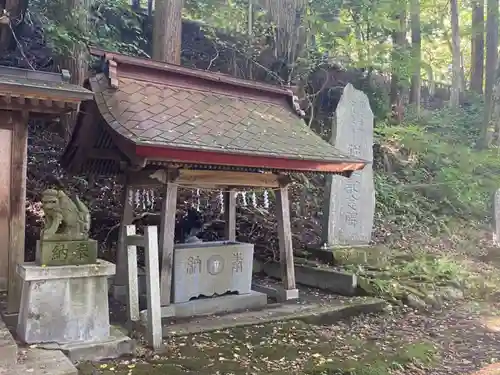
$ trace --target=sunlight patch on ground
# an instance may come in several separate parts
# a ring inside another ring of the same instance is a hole
[[[494,363],[496,364],[492,364],[484,368],[473,374],[474,375],[500,375],[500,363]]]
[[[482,321],[482,325],[487,329],[492,332],[500,332],[500,317],[494,317],[488,316],[490,317],[483,317]]]

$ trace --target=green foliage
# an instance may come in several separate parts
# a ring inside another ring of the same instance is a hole
[[[377,142],[381,145],[382,155],[385,160],[385,169],[393,173],[377,173],[375,177],[377,196],[377,217],[379,221],[391,222],[402,230],[420,230],[425,232],[446,231],[450,223],[465,220],[471,223],[485,223],[491,219],[490,211],[493,192],[500,186],[500,160],[497,149],[477,151],[473,148],[482,116],[482,106],[478,103],[470,108],[451,111],[447,109],[436,111],[415,122],[406,122],[399,126],[378,125],[376,130]]]
[[[69,8],[70,3],[66,0],[33,0],[30,4],[30,11],[33,16],[40,21],[44,30],[44,35],[56,53],[61,56],[73,56],[75,49],[84,48],[88,45],[99,46],[109,50],[136,55],[146,55],[140,46],[143,41],[140,17],[131,10],[127,0],[93,0],[90,10],[83,7]]]

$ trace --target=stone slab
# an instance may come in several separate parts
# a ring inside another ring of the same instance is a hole
[[[248,326],[279,321],[296,320],[303,320],[313,324],[332,324],[338,320],[366,313],[377,313],[383,311],[387,303],[383,300],[372,298],[367,298],[362,302],[350,303],[340,304],[342,303],[324,305],[316,304],[280,304],[268,305],[268,308],[258,311],[249,311],[217,316],[210,316],[199,318],[194,318],[174,324],[165,324],[163,327],[163,337],[182,336],[206,332],[210,332],[230,328]]]
[[[12,335],[9,330],[4,321],[0,317],[0,366],[12,365],[16,364],[18,351],[17,345]]]
[[[65,344],[61,345],[55,344],[51,344],[39,345],[40,348],[51,350],[60,350],[74,363],[82,361],[97,361],[105,359],[112,359],[120,357],[124,355],[131,355],[135,354],[135,341],[121,332],[118,328],[112,328],[110,335],[108,338],[102,340],[91,342]]]
[[[328,245],[356,245],[370,244],[373,226],[375,209],[375,191],[373,179],[373,169],[371,163],[373,159],[373,132],[374,118],[367,95],[361,91],[354,88],[351,84],[346,84],[336,110],[336,124],[332,138],[333,143],[338,150],[350,155],[370,162],[363,170],[354,172],[349,178],[335,175],[327,176],[325,191],[325,216],[322,242]]]
[[[220,241],[222,242],[193,243],[176,245],[174,249],[173,294],[173,303],[183,303],[201,295],[208,297],[215,295],[222,295],[228,292],[236,292],[240,294],[250,293],[253,261],[253,244]]]
[[[303,285],[333,292],[334,293],[349,296],[356,295],[358,283],[356,274],[350,274],[337,271],[327,268],[320,268],[295,264],[295,277],[297,283]],[[263,271],[267,276],[278,279],[281,279],[281,272],[279,262],[262,262],[261,267]]]
[[[82,265],[76,265],[56,266],[46,267],[40,266],[33,262],[18,264],[17,268],[17,272],[24,281],[37,281],[58,279],[81,278],[101,276],[109,277],[114,275],[116,271],[115,264],[99,259],[96,264]]]
[[[97,240],[60,241],[40,240],[37,242],[36,257],[35,261],[37,265],[54,266],[69,265],[94,264],[97,262],[98,248]]]
[[[26,351],[26,356],[17,364],[10,366],[0,366],[0,375],[71,375],[78,375],[78,370],[64,354],[60,351],[49,351],[41,349],[32,349],[28,348]]]
[[[115,268],[114,264],[101,260],[95,265],[41,267],[31,264],[24,264],[18,265],[18,271],[23,281],[23,285],[20,309],[17,327],[17,332],[20,339],[29,344],[34,344],[55,342],[61,344],[106,339],[109,335],[108,276]]]
[[[267,295],[256,291],[252,291],[248,294],[240,295],[230,295],[189,301],[184,303],[174,304],[162,307],[162,318],[168,317],[185,318],[189,317],[202,316],[246,310],[264,308],[267,304]],[[144,325],[147,320],[146,316],[147,310],[141,311],[141,321]]]
[[[499,245],[500,243],[500,189],[495,190],[494,199],[494,211],[493,215],[494,219],[494,228],[495,230],[493,234],[493,239],[495,243],[495,244]]]

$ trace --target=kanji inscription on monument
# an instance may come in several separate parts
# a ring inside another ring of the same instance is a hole
[[[500,242],[500,189],[497,189],[494,196],[494,211],[495,231],[493,236],[494,242],[498,245]]]
[[[372,165],[368,164],[363,170],[354,172],[350,178],[338,176],[327,176],[326,197],[324,216],[323,242],[329,246],[342,245],[365,245],[370,242],[375,208],[375,195]],[[340,151],[354,157],[362,159],[371,163],[373,159],[373,117],[368,98],[363,92],[356,89],[349,83],[345,88],[336,110],[336,134],[333,134],[334,145]]]

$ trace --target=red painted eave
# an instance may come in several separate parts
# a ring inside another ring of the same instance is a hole
[[[209,151],[197,151],[169,148],[161,148],[153,146],[138,146],[136,148],[136,155],[151,160],[163,160],[168,162],[192,164],[215,165],[222,165],[236,167],[271,169],[289,171],[335,173],[350,172],[363,169],[366,163],[349,161],[344,162],[303,160],[265,156],[232,154]]]

